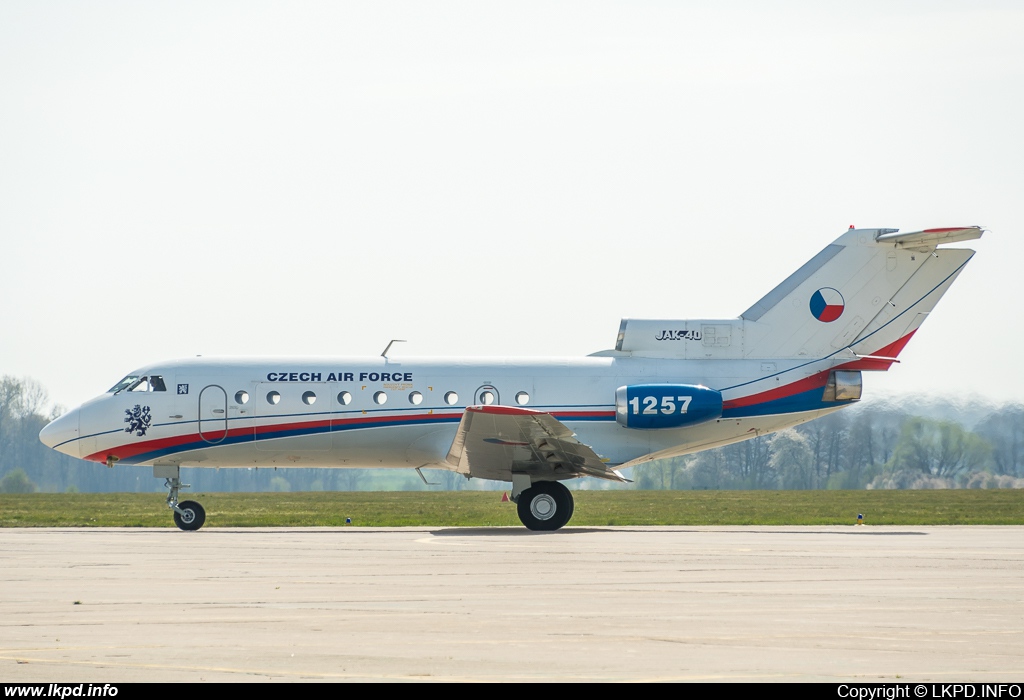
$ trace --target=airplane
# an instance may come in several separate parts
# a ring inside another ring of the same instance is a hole
[[[198,502],[180,499],[182,467],[378,467],[451,470],[470,478],[509,482],[521,523],[531,530],[554,531],[569,523],[575,505],[565,480],[588,477],[624,482],[623,470],[655,460],[693,453],[789,428],[858,402],[863,392],[862,372],[888,370],[975,251],[941,246],[982,237],[982,227],[952,227],[902,233],[897,229],[858,229],[853,226],[736,318],[684,320],[622,319],[614,348],[578,358],[391,358],[389,345],[379,358],[195,358],[152,364],[131,372],[105,393],[60,416],[40,430],[40,440],[54,450],[93,462],[151,467],[154,478],[164,478],[174,522],[183,530],[199,530],[207,517]]]

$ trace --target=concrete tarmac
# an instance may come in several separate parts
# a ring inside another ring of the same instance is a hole
[[[519,528],[346,528],[206,529],[192,534],[169,529],[0,529],[0,680],[9,682],[396,681],[848,681],[1019,682],[1024,680],[1024,528],[1020,527],[741,527],[567,528],[555,533],[536,534]]]

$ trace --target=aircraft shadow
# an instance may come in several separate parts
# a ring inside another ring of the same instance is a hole
[[[470,537],[507,536],[543,536],[557,534],[580,534],[622,532],[621,529],[610,527],[565,527],[554,532],[535,531],[505,527],[452,527],[443,529],[430,531],[431,535],[441,537],[453,536]],[[859,536],[927,536],[928,532],[910,531],[873,531],[862,529],[847,531],[789,530],[778,530],[770,529],[758,530],[741,527],[736,529],[723,530],[719,532],[742,532],[752,534],[767,534],[774,535],[781,534]],[[648,533],[702,533],[708,530],[635,526],[639,529],[629,531]]]
[[[559,534],[583,534],[601,532],[614,532],[614,529],[597,527],[564,527],[556,531],[532,531],[525,528],[495,527],[453,527],[430,531],[431,535],[441,537],[451,536],[472,537],[515,536],[526,537],[543,536]]]
[[[566,535],[621,532],[690,534],[709,533],[706,529],[630,526],[629,531],[618,527],[564,527],[556,531],[533,531],[523,528],[504,526],[488,527],[447,527],[436,529],[423,528],[432,535],[439,537],[538,537],[561,534]],[[912,531],[872,531],[866,528],[847,531],[809,530],[791,530],[773,529],[769,526],[734,526],[727,529],[715,530],[711,532],[741,532],[753,535],[776,535],[780,534],[799,535],[862,536],[928,536],[928,532]],[[366,529],[358,527],[344,526],[307,527],[297,528],[291,526],[275,527],[271,526],[259,529],[260,534],[271,535],[299,534],[333,536],[342,531],[361,532],[365,534],[376,532],[389,532],[391,528],[380,528]],[[220,535],[244,535],[253,533],[253,528],[208,528]],[[163,532],[176,536],[181,534],[177,529],[163,528]],[[133,530],[141,534],[150,531],[147,527]],[[125,528],[125,532],[132,532],[133,528]]]

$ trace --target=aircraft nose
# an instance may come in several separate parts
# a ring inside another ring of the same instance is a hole
[[[39,434],[40,441],[47,446],[60,452],[78,457],[79,445],[77,438],[79,437],[79,413],[77,409],[73,409],[57,418],[42,428]]]

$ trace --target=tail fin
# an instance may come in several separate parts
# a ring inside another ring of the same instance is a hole
[[[623,319],[614,351],[598,353],[670,358],[728,359],[759,358],[821,359],[838,355],[846,369],[887,369],[974,253],[965,249],[939,249],[938,245],[982,237],[981,227],[958,227],[899,234],[896,229],[850,229],[743,313],[739,319],[678,321]]]
[[[747,324],[747,356],[770,357],[822,357],[847,348],[861,358],[851,369],[887,369],[975,252],[967,249],[938,249],[939,244],[979,238],[983,232],[980,227],[934,229],[904,234],[891,229],[852,229],[836,240],[741,315]]]

